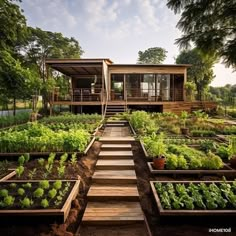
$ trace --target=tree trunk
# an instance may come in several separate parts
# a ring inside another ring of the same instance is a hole
[[[16,99],[14,95],[13,102],[13,116],[17,115],[16,114]]]

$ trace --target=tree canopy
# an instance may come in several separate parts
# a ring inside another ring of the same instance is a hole
[[[166,58],[167,51],[163,48],[159,47],[154,47],[152,48],[148,48],[147,50],[143,51],[139,51],[138,54],[138,64],[159,64],[163,62]]]
[[[191,42],[195,43],[195,45],[203,51],[209,54],[215,54],[223,59],[223,61],[227,66],[231,66],[236,70],[236,1],[234,0],[168,0],[166,5],[176,13],[181,13],[181,17],[177,25],[177,27],[184,33],[181,37],[176,40],[176,42],[180,47],[182,49],[187,49],[191,46]]]
[[[200,100],[203,98],[202,96],[204,92],[214,77],[213,68],[214,62],[215,64],[216,58],[212,57],[201,52],[202,51],[196,48],[195,48],[191,50],[187,50],[183,51],[177,56],[176,61],[177,64],[191,64],[191,66],[188,70],[188,79],[189,83],[191,81],[195,83],[197,92],[197,99]]]

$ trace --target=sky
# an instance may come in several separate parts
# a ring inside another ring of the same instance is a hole
[[[61,32],[64,36],[76,38],[84,51],[83,58],[109,58],[115,63],[137,63],[138,51],[143,51],[151,47],[164,47],[168,52],[165,64],[174,64],[179,51],[178,47],[175,43],[175,39],[181,37],[181,32],[175,27],[181,15],[175,15],[166,5],[166,0],[23,0],[20,4],[27,19],[28,25],[35,27],[54,32]],[[232,69],[226,68],[223,64],[217,63],[214,68],[215,78],[211,85],[214,86],[223,86],[226,84],[236,84],[236,72],[233,73]]]

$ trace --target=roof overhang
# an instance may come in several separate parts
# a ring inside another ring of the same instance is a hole
[[[193,66],[190,64],[110,64],[109,67],[158,67],[156,68],[161,67],[182,67],[187,68]]]
[[[97,59],[46,59],[46,65],[50,66],[52,68],[64,74],[73,78],[88,76],[98,75],[102,74],[103,62],[104,62],[109,65],[109,64],[114,63],[109,59],[101,59],[95,58]]]

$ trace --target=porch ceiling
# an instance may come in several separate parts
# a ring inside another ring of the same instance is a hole
[[[84,59],[77,60],[69,59],[71,60],[65,59],[67,60],[59,59],[55,60],[47,59],[46,64],[50,66],[52,68],[68,76],[73,78],[77,78],[94,75],[100,75],[102,74],[103,64],[103,60],[106,60],[104,59],[90,59],[92,60]]]

